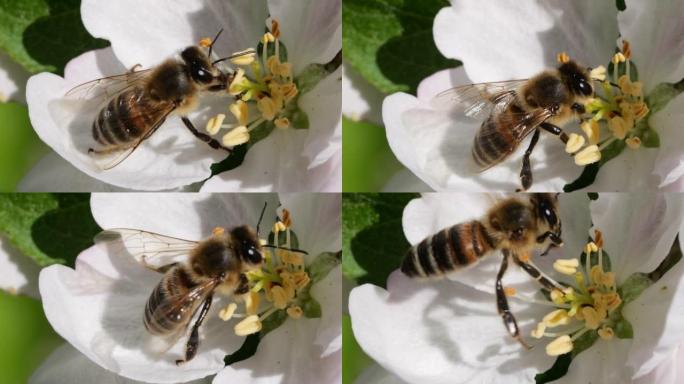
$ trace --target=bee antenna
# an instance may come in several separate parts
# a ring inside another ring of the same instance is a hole
[[[218,63],[245,55],[253,54],[256,52],[252,49],[249,49],[242,52],[237,53],[227,57],[219,59],[213,62],[212,61],[212,65],[216,65]]]
[[[277,249],[281,249],[293,252],[300,253],[307,255],[309,253],[303,250],[293,248],[289,248],[277,246],[270,244],[264,244],[266,245],[262,245],[262,247]]]
[[[210,58],[213,50],[213,47],[215,43],[223,31],[223,28],[221,28],[217,33],[212,41],[212,42],[209,47],[208,55]]]
[[[265,202],[260,215],[256,228],[257,236],[259,236],[260,230],[260,225],[262,221],[263,217],[265,213],[265,210],[267,206],[267,202]]]

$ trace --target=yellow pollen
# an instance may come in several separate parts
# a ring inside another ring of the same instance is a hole
[[[615,287],[615,274],[612,272],[604,272],[603,274],[602,272],[600,283],[604,286],[612,289],[613,288]]]
[[[286,312],[291,318],[298,319],[303,315],[303,311],[302,311],[301,307],[297,306],[292,306],[288,308]]]
[[[619,52],[613,56],[611,61],[612,61],[613,64],[617,64],[621,62],[625,62],[626,60],[626,58],[623,53]]]
[[[526,252],[521,254],[518,257],[519,260],[524,263],[528,263],[530,260],[530,254]]]
[[[589,143],[593,145],[593,144],[597,144],[600,140],[600,131],[598,122],[592,119],[581,124],[581,128],[587,137]]]
[[[616,292],[612,292],[603,295],[603,303],[605,304],[608,311],[612,311],[616,309],[621,305],[622,301],[618,293]]]
[[[277,221],[274,225],[272,231],[277,234],[279,232],[285,231],[287,228],[281,221]]]
[[[627,75],[623,75],[619,77],[617,82],[620,88],[624,94],[635,97],[640,97],[642,94],[642,82],[632,82]]]
[[[588,306],[581,308],[581,311],[585,321],[585,326],[590,329],[594,330],[598,328],[600,324],[603,319],[599,314],[594,308],[595,307]]]
[[[238,122],[238,125],[246,126],[249,122],[248,109],[247,103],[241,100],[239,100],[229,106],[229,111],[231,112]]]
[[[556,356],[564,354],[570,352],[573,348],[573,344],[571,339],[569,335],[564,335],[557,338],[547,345],[545,349],[546,353],[551,356]]]
[[[649,112],[649,109],[647,105],[642,101],[634,103],[631,104],[632,110],[633,115],[634,113],[634,119],[639,120],[646,116]]]
[[[608,126],[614,137],[621,140],[624,139],[627,133],[631,129],[631,125],[628,125],[628,123],[623,117],[619,116],[615,116],[608,121]]]
[[[569,55],[565,52],[560,52],[562,53],[557,54],[557,59],[558,63],[562,64],[566,63],[570,61],[570,59]]]
[[[541,322],[537,324],[537,326],[531,332],[531,336],[538,339],[542,338],[546,329],[546,325],[542,322]]]
[[[626,139],[625,142],[630,149],[639,149],[641,145],[641,139],[638,137],[633,137]]]
[[[223,136],[222,141],[223,145],[230,147],[240,145],[245,143],[249,141],[250,137],[249,131],[246,126],[240,126],[233,129]]]
[[[597,145],[591,145],[586,147],[579,152],[574,156],[575,164],[581,166],[582,166],[597,162],[601,159],[601,153]]]
[[[271,288],[271,292],[273,301],[275,307],[279,309],[285,309],[290,298],[288,294],[285,289],[281,286],[275,286]]]
[[[581,136],[574,133],[570,133],[568,141],[566,144],[565,152],[570,153],[574,153],[581,149],[585,142],[585,138]]]
[[[230,63],[241,66],[246,66],[251,64],[255,61],[256,55],[255,49],[251,48],[246,50],[237,52],[232,55],[234,57],[230,59]]]
[[[586,244],[584,249],[584,253],[588,255],[593,252],[597,252],[598,250],[598,249],[597,245],[593,242],[590,242]]]
[[[257,315],[260,303],[260,295],[256,292],[251,291],[245,298],[245,310],[248,315]]]
[[[571,319],[568,315],[568,312],[564,309],[557,309],[544,316],[542,321],[546,326],[550,328],[562,325],[566,325],[570,323]]]
[[[281,91],[283,94],[284,99],[285,97],[285,101],[289,102],[292,99],[298,94],[298,90],[296,85],[293,83],[289,83],[281,86]]]
[[[245,76],[245,71],[241,68],[239,68],[236,73],[230,85],[229,90],[230,95],[236,95],[246,90],[246,86],[249,82]]]
[[[606,78],[607,69],[602,65],[601,65],[590,71],[590,78],[595,79],[593,80],[604,81]]]
[[[508,297],[510,297],[515,296],[516,292],[516,289],[513,287],[504,287],[504,294]]]
[[[551,299],[553,303],[557,304],[561,304],[565,302],[565,300],[564,293],[557,289],[554,289],[550,294]]]
[[[203,38],[199,41],[198,45],[203,48],[207,48],[211,46],[212,42],[212,39],[207,37],[204,38]]]
[[[269,42],[273,42],[275,41],[275,37],[269,32],[268,32],[264,34],[261,40],[262,43],[264,44],[268,44]]]
[[[278,249],[277,253],[279,257],[283,263],[298,266],[304,265],[304,260],[302,256],[297,252],[287,251],[289,250]]]
[[[601,266],[597,265],[595,265],[591,267],[589,275],[590,275],[590,281],[594,284],[598,285],[601,283],[602,279],[603,270]]]
[[[209,119],[206,126],[206,131],[211,135],[215,135],[220,129],[222,124],[226,117],[226,115],[224,114],[218,114],[212,118]]]
[[[212,234],[216,236],[219,236],[224,234],[225,233],[225,229],[221,227],[216,227],[212,230]]]
[[[219,316],[223,321],[227,321],[231,319],[237,308],[237,304],[235,303],[231,303],[219,311]]]
[[[285,129],[289,127],[290,125],[289,119],[285,117],[281,117],[274,120],[274,123],[277,128],[281,129]]]
[[[260,331],[262,327],[262,323],[257,315],[250,315],[234,326],[234,330],[235,334],[239,336],[245,336],[256,333]]]
[[[579,261],[576,259],[559,259],[554,262],[553,267],[557,272],[567,275],[573,275],[577,272],[577,268],[579,265]]]
[[[604,340],[610,340],[614,337],[614,332],[612,328],[607,326],[603,326],[602,328],[598,330],[598,335]]]
[[[276,115],[279,111],[278,108],[272,98],[266,96],[257,101],[257,107],[261,113],[264,119],[270,121],[274,119]]]

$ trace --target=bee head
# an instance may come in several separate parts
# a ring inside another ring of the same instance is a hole
[[[561,221],[558,215],[558,206],[557,197],[552,194],[542,193],[532,195],[531,200],[533,204],[536,208],[538,220],[540,220],[542,226],[548,226],[549,230],[560,236],[561,234]]]
[[[256,232],[250,226],[240,226],[231,230],[231,234],[233,243],[233,247],[241,260],[251,265],[255,266],[261,264],[263,260],[263,256],[261,252],[261,246]]]
[[[194,46],[191,46],[182,51],[181,56],[186,65],[188,75],[195,81],[204,84],[210,84],[214,79],[214,69],[207,55],[198,47]]]
[[[529,207],[520,201],[514,200],[510,200],[500,205],[491,211],[488,218],[489,222],[493,229],[502,234],[510,243],[523,245],[527,243],[529,237],[534,235],[534,230],[536,226],[535,219]]]
[[[591,96],[594,92],[587,70],[581,67],[575,61],[568,61],[562,64],[561,64],[558,70],[564,83],[575,95],[583,97]]]

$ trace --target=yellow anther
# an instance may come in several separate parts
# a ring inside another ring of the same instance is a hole
[[[591,145],[586,147],[579,152],[574,156],[575,164],[581,166],[591,164],[597,162],[601,159],[601,153],[597,145]]]
[[[275,40],[275,38],[273,34],[269,32],[268,32],[264,34],[261,40],[262,44],[266,44],[270,42],[274,42]]]
[[[600,65],[590,71],[590,78],[596,80],[600,81],[604,81],[606,78],[607,69],[602,65]]]
[[[237,304],[235,303],[230,303],[229,305],[219,311],[219,316],[223,321],[227,321],[231,319],[237,308]]]
[[[558,289],[554,289],[550,294],[551,299],[553,303],[557,304],[561,304],[565,302],[565,296],[563,292],[562,292]]]
[[[203,48],[207,48],[211,46],[212,44],[212,39],[207,37],[203,38],[199,41],[198,45]]]
[[[595,229],[594,232],[594,242],[598,248],[603,248],[603,240],[602,233],[599,229]]]
[[[625,138],[627,134],[632,127],[623,117],[619,116],[614,116],[608,120],[608,127],[612,133],[614,137],[621,140]]]
[[[300,253],[286,250],[282,249],[278,249],[277,253],[282,263],[287,264],[295,265],[299,266],[304,265],[304,260]]]
[[[504,292],[505,296],[510,297],[515,296],[516,292],[516,289],[513,287],[504,287]]]
[[[591,267],[590,272],[589,274],[591,283],[596,285],[601,284],[603,271],[602,266],[597,265],[593,265],[595,266]]]
[[[538,339],[542,338],[546,329],[546,325],[542,322],[541,322],[537,324],[537,326],[531,332],[531,336]]]
[[[258,292],[250,291],[248,295],[245,295],[245,312],[249,315],[256,315],[259,310],[259,305],[261,302],[261,297]]]
[[[249,130],[244,126],[240,126],[233,129],[223,136],[222,141],[223,145],[231,147],[232,146],[236,146],[248,142],[250,138]]]
[[[209,119],[206,126],[206,131],[211,135],[215,135],[220,129],[222,124],[226,117],[226,115],[224,114],[218,114],[212,118]]]
[[[280,221],[276,221],[274,224],[272,231],[277,234],[279,232],[285,231],[288,228]]]
[[[291,216],[289,210],[285,209],[282,209],[282,216],[281,220],[286,227],[291,227],[292,223]]]
[[[234,326],[234,330],[235,334],[239,336],[245,336],[259,332],[262,328],[262,323],[257,315],[250,315]]]
[[[221,227],[216,227],[212,230],[212,234],[216,236],[219,236],[224,234],[225,233],[225,229]]]
[[[570,352],[573,348],[573,344],[571,339],[568,335],[564,335],[557,338],[547,345],[545,349],[546,353],[551,356],[556,356],[564,354]]]
[[[566,325],[570,323],[571,319],[568,315],[568,312],[564,309],[557,309],[545,315],[542,321],[546,326],[550,328],[562,325]]]
[[[619,77],[617,82],[622,92],[625,94],[636,97],[640,97],[642,94],[642,82],[632,82],[627,75],[623,75]]]
[[[298,94],[298,90],[296,85],[293,83],[286,83],[288,84],[283,84],[281,87],[281,91],[285,100],[285,101],[289,102],[291,100]]]
[[[613,56],[611,61],[612,61],[613,64],[617,64],[621,62],[625,62],[626,60],[626,58],[623,53],[619,52]]]
[[[585,142],[585,140],[583,136],[578,135],[572,132],[569,136],[568,143],[567,141],[565,151],[568,153],[574,153],[581,149]]]
[[[562,52],[557,54],[557,61],[562,64],[566,63],[570,61],[570,59],[569,55],[565,52]]]
[[[608,311],[611,312],[616,309],[621,305],[622,301],[618,293],[616,292],[611,292],[603,295],[603,301]]]
[[[598,122],[592,119],[591,120],[585,121],[581,124],[581,128],[587,137],[589,143],[593,145],[593,144],[597,144],[600,140],[600,131]]]
[[[598,335],[604,340],[610,340],[614,337],[614,332],[612,328],[607,326],[603,326],[602,328],[598,330]]]
[[[623,40],[622,45],[622,49],[621,51],[627,60],[631,58],[631,47],[630,43],[626,40]]]
[[[257,107],[261,113],[264,119],[270,121],[274,119],[276,115],[279,111],[277,106],[273,100],[269,97],[264,97],[257,101]]]
[[[285,289],[281,286],[273,286],[271,290],[272,299],[275,307],[279,309],[285,309],[289,300],[288,294]]]
[[[576,273],[580,262],[576,259],[559,259],[554,262],[553,267],[557,272],[567,275],[572,275]]]
[[[604,272],[601,276],[601,281],[600,279],[601,284],[605,286],[606,287],[611,288],[615,287],[615,274],[612,272]]]
[[[595,307],[587,306],[581,309],[582,314],[585,321],[585,326],[590,329],[594,330],[598,328],[603,318],[601,318],[599,314],[594,308]]]
[[[232,95],[236,95],[244,91],[248,88],[249,80],[245,76],[245,72],[242,68],[238,68],[238,69],[229,88],[229,93]]]
[[[230,60],[231,64],[242,66],[246,66],[251,64],[255,61],[256,53],[254,49],[251,48],[246,50],[234,53],[232,58]]]
[[[594,242],[590,242],[586,244],[584,248],[584,253],[588,255],[593,252],[597,252],[598,251],[598,247],[597,246]]]
[[[303,315],[303,311],[302,311],[301,307],[297,306],[292,306],[288,308],[286,312],[291,318],[298,319]]]
[[[626,139],[625,142],[630,149],[639,149],[641,145],[641,139],[638,137],[632,137]]]
[[[311,281],[311,280],[308,274],[304,271],[300,271],[293,274],[294,280],[294,282],[296,289],[301,289],[307,286]]]
[[[639,101],[631,104],[632,110],[633,115],[634,113],[634,119],[639,120],[646,116],[649,112],[649,109],[647,105],[643,101]]]
[[[238,122],[238,125],[246,126],[249,122],[248,107],[247,103],[241,100],[238,100],[234,103],[230,104],[229,111],[231,112]]]

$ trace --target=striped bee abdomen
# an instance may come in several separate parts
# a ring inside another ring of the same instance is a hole
[[[198,300],[194,300],[179,302],[177,299],[185,296],[193,288],[197,285],[191,278],[183,267],[174,267],[166,273],[164,277],[152,292],[146,304],[144,316],[144,323],[145,327],[150,333],[159,335],[170,334],[177,330],[188,321],[199,304]]]
[[[494,241],[488,234],[480,222],[472,221],[455,225],[427,238],[411,248],[407,253],[401,265],[401,271],[409,277],[436,277],[474,263],[495,247]]]
[[[474,139],[472,150],[472,156],[478,166],[482,169],[486,169],[497,164],[506,158],[517,147],[517,143],[514,137],[508,132],[499,128],[498,125],[503,123],[495,120],[500,118],[500,116],[491,116],[483,122]]]
[[[149,126],[154,120],[154,116],[149,116],[141,110],[141,101],[145,96],[144,88],[140,87],[135,87],[118,95],[110,100],[99,112],[92,126],[92,134],[96,142],[105,146],[124,146],[125,144],[134,142],[142,136],[149,130]]]

